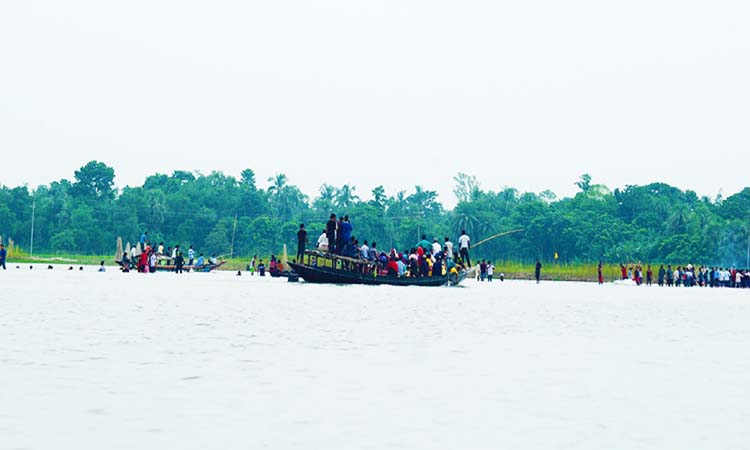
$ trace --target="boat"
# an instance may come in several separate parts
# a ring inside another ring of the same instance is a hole
[[[325,253],[314,250],[307,250],[305,254],[305,259],[304,263],[288,262],[292,269],[305,281],[311,283],[347,284],[383,285],[406,286],[448,286],[459,285],[466,277],[467,273],[464,269],[458,273],[429,277],[400,277],[383,275],[378,271],[376,262]]]
[[[227,261],[219,261],[215,264],[193,265],[184,265],[182,269],[186,272],[200,272],[205,273],[213,271],[224,265]],[[172,258],[166,255],[157,255],[157,259],[156,272],[174,272],[177,268],[172,262]],[[121,267],[123,266],[122,259],[124,255],[130,255],[131,251],[131,246],[129,241],[123,251],[122,239],[118,236],[115,257],[115,263]],[[137,266],[130,261],[128,271],[137,271]],[[136,243],[136,254],[140,255],[142,251],[140,243]]]
[[[213,271],[219,268],[224,265],[227,261],[220,261],[215,264],[205,264],[200,266],[194,265],[187,265],[183,266],[183,271],[188,272],[198,272],[205,273]],[[155,272],[173,272],[176,270],[176,266],[172,264],[167,264],[161,265],[157,264],[155,267]],[[132,263],[128,270],[136,270]],[[116,261],[115,262],[122,267],[122,261]]]

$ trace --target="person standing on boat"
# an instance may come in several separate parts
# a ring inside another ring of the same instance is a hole
[[[7,270],[6,268],[6,264],[7,250],[6,250],[4,245],[0,243],[0,266],[3,270]]]
[[[467,235],[465,230],[461,230],[461,235],[458,240],[459,244],[459,251],[462,258],[467,268],[471,267],[470,259],[469,255],[470,243],[470,237]]]
[[[324,230],[319,237],[317,241],[317,249],[324,252],[328,252],[329,250],[329,242],[326,230]]]
[[[328,242],[328,252],[334,254],[337,249],[335,248],[337,240],[338,223],[335,214],[331,214],[330,218],[326,225],[326,235]]]
[[[188,265],[192,266],[195,258],[195,252],[192,245],[190,245],[188,251]]]
[[[144,232],[141,236],[139,241],[142,249],[146,247],[145,246],[148,241],[148,231],[144,231]]]
[[[349,220],[348,215],[345,215],[340,223],[339,222],[340,230],[342,247],[339,249],[337,249],[338,254],[344,254],[343,250],[345,246],[348,246],[351,241],[352,234],[353,228]]]
[[[447,253],[448,257],[452,258],[454,253],[453,250],[454,244],[450,241],[449,237],[445,237],[444,239],[445,239],[444,247]]]
[[[307,232],[305,228],[304,222],[299,227],[297,234],[298,245],[296,259],[296,263],[302,263],[303,261],[305,249],[308,242]]]
[[[359,249],[359,257],[364,260],[368,259],[369,255],[369,250],[368,241],[364,240],[362,245]]]

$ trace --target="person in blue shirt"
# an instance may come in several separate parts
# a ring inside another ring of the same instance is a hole
[[[6,261],[7,251],[2,243],[1,245],[0,243],[0,265],[4,271],[5,269],[6,271]]]
[[[141,245],[141,248],[145,248],[145,245],[148,240],[148,231],[144,231],[144,232],[141,236],[139,241]]]
[[[345,215],[341,224],[341,233],[342,241],[345,245],[349,243],[351,239],[352,235],[352,231],[353,229],[351,224],[349,221],[348,215]]]
[[[200,253],[200,254],[195,265],[195,267],[199,267],[203,266],[205,262],[204,257],[202,253]]]

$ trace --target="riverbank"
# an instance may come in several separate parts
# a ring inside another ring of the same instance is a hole
[[[112,255],[93,255],[57,254],[55,255],[17,256],[8,259],[7,264],[10,268],[17,265],[41,265],[55,264],[79,266],[84,265],[99,265],[103,260],[106,266],[116,266]],[[542,274],[542,279],[550,281],[574,281],[597,282],[597,264],[580,263],[576,264],[543,263]],[[495,279],[499,279],[501,272],[506,279],[529,280],[534,279],[534,264],[509,261],[499,261],[494,263],[495,267]],[[249,257],[224,258],[226,262],[220,270],[231,271],[245,271],[250,261]],[[621,278],[619,264],[604,264],[603,271],[605,281],[613,281]],[[263,260],[267,265],[270,260],[270,256],[263,256]],[[654,272],[658,272],[658,265],[652,265]]]

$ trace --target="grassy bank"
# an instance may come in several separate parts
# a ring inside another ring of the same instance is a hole
[[[115,266],[113,255],[50,254],[30,256],[17,253],[14,257],[9,257],[7,262],[8,266],[17,265],[42,264],[99,265],[102,260],[109,266]],[[560,281],[584,281],[597,282],[597,264],[579,263],[575,264],[543,263],[542,274],[542,279]],[[513,261],[499,261],[494,263],[496,278],[502,272],[506,279],[534,279],[534,263],[521,263]],[[233,271],[245,270],[250,261],[249,257],[226,258],[226,263],[221,269]],[[603,269],[605,281],[612,281],[620,278],[620,272],[619,265],[613,264],[604,264]],[[267,265],[270,260],[270,256],[263,256],[263,260]],[[652,266],[655,272],[659,266]]]
[[[543,280],[566,281],[585,281],[596,282],[598,279],[598,264],[590,263],[565,264],[557,263],[543,263],[541,274]],[[495,277],[497,278],[500,273],[504,273],[506,279],[534,279],[534,264],[527,264],[509,261],[494,263],[495,267]],[[605,281],[613,281],[620,278],[620,270],[619,265],[611,264],[605,264],[603,267],[603,273]]]

